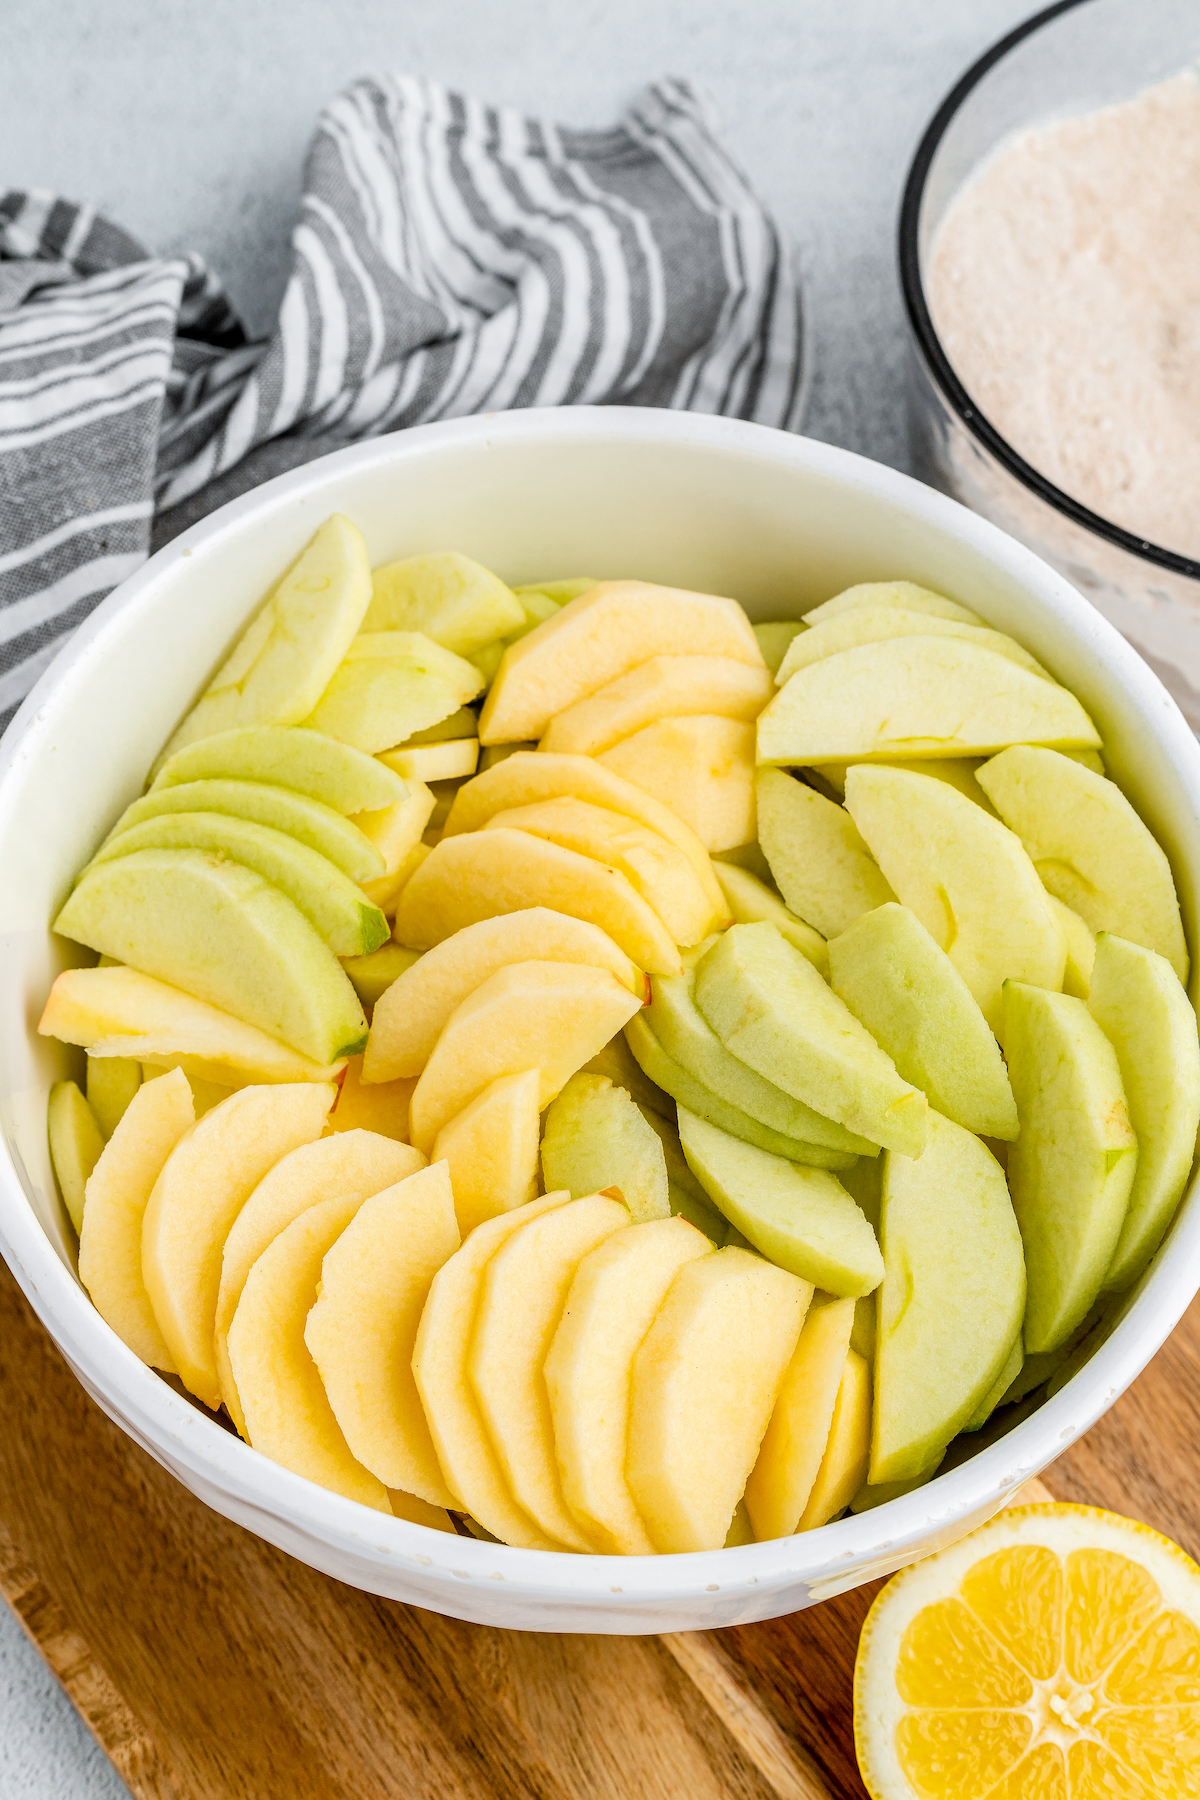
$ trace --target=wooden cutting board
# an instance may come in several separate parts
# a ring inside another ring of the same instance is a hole
[[[720,1632],[629,1638],[521,1634],[470,1626],[363,1594],[315,1573],[207,1510],[111,1424],[83,1392],[0,1264],[0,1588],[138,1800],[335,1800],[669,1800],[864,1800],[851,1744],[852,1667],[858,1632],[878,1582],[784,1620]],[[1052,1496],[1110,1507],[1145,1521],[1200,1554],[1200,1300],[1132,1390],[1045,1478]]]

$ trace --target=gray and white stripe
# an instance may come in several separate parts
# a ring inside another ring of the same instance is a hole
[[[70,632],[98,600],[162,538],[258,480],[352,440],[431,420],[514,407],[595,403],[669,406],[749,418],[786,429],[796,428],[801,361],[799,292],[778,230],[723,147],[708,109],[684,82],[665,80],[648,89],[613,130],[570,130],[491,107],[412,76],[357,81],[322,114],[308,155],[290,279],[271,338],[248,344],[214,277],[196,257],[156,259],[94,212],[40,192],[0,198],[0,724]]]

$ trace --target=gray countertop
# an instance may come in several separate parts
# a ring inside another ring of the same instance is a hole
[[[895,219],[907,161],[932,110],[968,62],[1034,8],[1028,0],[751,0],[506,0],[295,0],[286,8],[259,0],[105,0],[6,0],[0,78],[0,186],[35,186],[94,201],[156,251],[197,250],[222,274],[251,329],[266,330],[286,275],[289,233],[306,141],[320,105],[351,77],[392,68],[427,74],[490,99],[580,125],[608,123],[643,82],[665,72],[689,78],[714,96],[730,143],[799,250],[814,373],[805,430],[902,468],[907,464],[903,409],[904,337],[894,258]],[[0,1795],[6,1800],[116,1800],[126,1791],[10,1614],[0,1605]]]

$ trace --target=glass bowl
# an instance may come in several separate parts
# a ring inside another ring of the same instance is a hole
[[[1147,87],[1195,64],[1200,56],[1200,10],[1192,0],[1059,0],[1004,37],[967,71],[936,112],[917,150],[907,179],[899,226],[899,270],[910,329],[909,403],[915,471],[926,480],[999,525],[1063,572],[1145,657],[1177,701],[1194,731],[1200,732],[1200,562],[1133,535],[1077,501],[1028,464],[975,405],[949,360],[933,324],[925,283],[938,228],[958,193],[1006,141],[1020,132],[1131,99]]]

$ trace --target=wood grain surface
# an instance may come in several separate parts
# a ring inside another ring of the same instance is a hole
[[[0,1588],[138,1800],[327,1799],[345,1794],[363,1800],[861,1800],[851,1733],[851,1677],[858,1632],[878,1582],[778,1622],[714,1632],[639,1639],[512,1633],[468,1625],[366,1595],[313,1572],[206,1509],[124,1436],[88,1399],[0,1265]],[[1195,1556],[1200,1542],[1200,1301],[1137,1384],[1091,1433],[1045,1475],[1052,1495],[1114,1508],[1162,1529]]]

